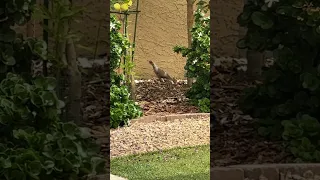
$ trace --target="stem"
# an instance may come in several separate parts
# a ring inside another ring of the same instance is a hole
[[[96,40],[95,48],[94,57],[95,60],[97,52],[98,46],[98,40],[100,35],[100,31],[102,23],[102,19],[101,21],[100,19],[97,33]]]
[[[43,39],[46,43],[48,48],[49,43],[48,45],[48,33],[44,28],[43,31]],[[43,61],[43,75],[46,76],[48,75],[47,65],[47,61]],[[44,0],[44,5],[46,9],[49,9],[49,2],[48,0]],[[48,27],[48,19],[45,19],[43,20],[44,26]],[[48,52],[47,50],[47,54],[48,56]]]
[[[132,57],[132,63],[134,60],[135,46],[136,37],[137,25],[138,18],[138,14],[140,11],[138,10],[139,6],[139,0],[137,0],[136,10],[135,13],[136,11],[135,25],[134,30],[134,34],[132,48],[132,55],[131,59]]]

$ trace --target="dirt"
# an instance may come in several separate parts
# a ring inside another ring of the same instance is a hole
[[[289,163],[294,161],[292,156],[284,149],[281,141],[268,141],[258,135],[254,120],[249,116],[242,113],[236,102],[242,94],[243,90],[247,87],[253,86],[261,82],[257,81],[253,81],[246,79],[243,72],[236,70],[235,66],[239,66],[236,64],[229,63],[227,64],[222,64],[216,67],[217,71],[212,78],[214,82],[214,109],[218,122],[212,129],[211,140],[211,158],[212,166],[223,166],[243,164],[283,163]]]
[[[188,99],[185,96],[185,94],[188,89],[188,87],[184,81],[180,81],[176,84],[174,84],[170,81],[163,81],[163,82],[158,79],[151,79],[149,80],[139,81],[136,83],[137,93],[137,101],[140,106],[143,110],[144,116],[153,115],[160,115],[177,114],[192,113],[196,113],[200,112],[198,108],[188,103]]]

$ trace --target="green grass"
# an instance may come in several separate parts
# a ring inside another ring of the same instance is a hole
[[[148,153],[145,154],[133,155],[116,158],[111,159],[111,173],[115,175],[121,176],[126,178],[129,180],[210,180],[210,150],[209,145],[204,145],[206,146],[202,146],[183,148],[177,148],[165,151]]]

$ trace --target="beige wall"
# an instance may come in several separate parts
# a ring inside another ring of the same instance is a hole
[[[156,0],[158,1],[150,0],[140,0],[140,4],[139,7],[141,11],[139,14],[137,27],[135,56],[134,60],[136,64],[135,72],[137,77],[142,79],[155,77],[151,66],[148,62],[148,60],[152,60],[160,67],[167,71],[172,76],[179,78],[184,78],[184,72],[185,58],[183,58],[179,55],[173,52],[173,47],[176,45],[182,45],[187,46],[187,39],[186,8],[187,8],[185,0]],[[134,28],[135,15],[131,15],[130,19],[131,23],[130,32],[132,36],[129,38],[133,39],[133,26]]]
[[[172,49],[176,45],[182,45],[187,46],[186,0],[140,0],[140,10],[137,27],[135,59],[134,60],[136,64],[135,71],[137,78],[147,79],[155,76],[147,60],[153,60],[159,66],[176,78],[184,78],[184,72],[185,58],[182,58],[181,55],[175,54]],[[239,33],[243,33],[236,22],[237,15],[242,11],[243,1],[229,0],[231,1],[219,0],[213,0],[212,7],[213,18],[210,19],[213,24],[213,45],[214,53],[220,56],[228,56],[239,57],[239,52],[235,46],[235,44],[239,37]],[[99,20],[106,17],[106,0],[80,0],[74,2],[78,5],[83,5],[92,2],[87,8],[89,13],[86,17],[82,19],[81,24],[74,24],[74,30],[81,33],[83,36],[80,43],[91,48],[95,48],[96,37],[98,28]],[[98,53],[106,52],[106,45],[105,41],[107,40],[106,33],[109,29],[106,29],[106,19],[102,23],[99,40],[99,46]],[[130,39],[133,40],[133,32],[135,15],[130,15],[129,20],[129,27]],[[92,53],[86,51],[78,48],[78,54],[82,56],[92,56]],[[36,36],[42,37],[42,30],[38,24],[36,27]],[[25,30],[25,28],[20,29]]]

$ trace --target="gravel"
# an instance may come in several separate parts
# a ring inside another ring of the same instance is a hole
[[[135,123],[130,126],[116,129],[112,129],[110,132],[110,152],[111,158],[121,156],[132,154],[136,154],[162,150],[169,149],[177,147],[184,147],[201,145],[205,145],[210,143],[210,121],[209,117],[205,118],[201,118],[179,119],[164,122],[160,121],[149,123]]]

